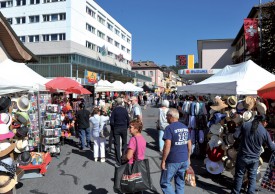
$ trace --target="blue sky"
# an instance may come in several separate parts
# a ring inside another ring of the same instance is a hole
[[[134,61],[144,61],[148,60],[153,61],[159,65],[175,65],[176,61],[176,55],[183,54],[195,54],[195,62],[197,62],[197,40],[214,39],[220,39],[235,38],[243,23],[243,19],[247,17],[252,7],[259,4],[259,0],[191,0],[187,1],[183,0],[96,0],[97,3],[132,34],[132,57]],[[268,0],[262,0],[262,3],[270,1]]]

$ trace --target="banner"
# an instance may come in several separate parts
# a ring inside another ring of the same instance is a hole
[[[256,18],[247,18],[245,19],[244,20],[244,30],[246,45],[246,50],[251,54],[255,52],[256,52],[259,47],[259,42],[258,25],[258,19]]]
[[[176,66],[179,66],[184,69],[194,69],[194,55],[176,55]]]
[[[97,83],[97,79],[98,75],[97,73],[85,70],[85,74],[84,77],[85,83],[93,84]]]

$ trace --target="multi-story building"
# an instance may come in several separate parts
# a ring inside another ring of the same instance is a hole
[[[44,77],[54,77],[61,76],[83,78],[85,70],[96,72],[100,74],[101,79],[128,81],[135,77],[141,80],[148,81],[152,80],[148,77],[144,76],[131,71],[131,67],[130,62],[132,58],[132,36],[130,32],[105,11],[93,0],[81,1],[75,0],[1,0],[0,6],[0,10],[24,44],[29,49],[38,57],[39,64],[27,64],[33,69]]]

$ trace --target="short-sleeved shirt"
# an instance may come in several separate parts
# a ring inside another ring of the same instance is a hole
[[[171,148],[168,156],[166,160],[167,163],[178,163],[183,162],[188,160],[188,147],[187,143],[191,136],[187,126],[180,122],[173,122],[165,128],[163,139],[164,141],[167,140],[171,140]]]
[[[134,155],[133,158],[130,159],[128,163],[131,164],[133,163],[135,157],[136,151],[136,141],[137,138],[138,145],[138,149],[137,154],[138,152],[137,159],[140,160],[144,160],[146,148],[146,142],[145,138],[141,135],[137,136],[133,137],[131,137],[129,141],[128,148],[128,149],[132,149],[134,151]],[[136,139],[135,138],[136,137]]]

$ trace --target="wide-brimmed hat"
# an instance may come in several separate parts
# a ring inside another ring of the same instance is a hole
[[[219,174],[223,172],[224,168],[223,162],[221,160],[217,162],[211,161],[211,160],[207,158],[205,162],[207,171],[212,174]]]
[[[29,110],[31,105],[29,100],[27,96],[24,95],[22,96],[19,98],[18,97],[17,104],[17,105],[20,111],[27,111]]]
[[[17,112],[15,118],[16,116],[16,120],[20,123],[26,126],[29,122],[30,121],[29,116],[26,112]]]
[[[258,111],[260,115],[265,115],[267,110],[267,108],[265,104],[261,102],[257,101],[256,104],[257,111]]]
[[[8,97],[1,97],[0,100],[0,113],[3,113],[7,112],[9,107],[10,107],[11,103],[11,99]]]
[[[230,107],[235,108],[237,105],[237,97],[235,96],[229,96],[227,99],[227,103]]]
[[[244,112],[242,116],[243,117],[243,121],[246,122],[251,121],[253,117],[253,114],[251,110],[248,110]]]
[[[242,99],[240,102],[239,100],[236,106],[236,110],[238,114],[241,114],[246,110],[243,104],[245,104],[242,102],[244,102]]]
[[[235,142],[234,135],[233,133],[228,133],[225,137],[225,141],[227,145],[232,146],[234,143]]]
[[[12,121],[12,116],[8,113],[0,113],[0,124],[7,124],[5,125],[10,126]]]
[[[235,161],[228,157],[226,157],[225,161],[224,159],[224,164],[225,170],[230,171],[235,167]]]
[[[21,127],[16,129],[16,136],[21,137],[26,137],[28,135],[29,129],[28,127],[24,126]]]
[[[13,189],[17,183],[17,178],[16,174],[13,178],[10,177],[8,173],[2,172],[0,172],[0,193],[6,193]]]
[[[215,147],[217,147],[223,144],[223,142],[222,138],[217,136],[218,135],[212,135],[208,143],[211,150]]]
[[[227,156],[233,160],[235,161],[237,157],[237,153],[238,153],[235,148],[232,147],[230,148],[225,152],[227,152]]]
[[[216,101],[214,105],[212,106],[210,106],[210,108],[216,111],[219,111],[229,106],[225,104],[224,101],[223,101],[220,99],[216,99]]]
[[[0,124],[0,141],[3,140],[14,137],[14,133],[13,133],[9,130],[9,126],[5,124]]]
[[[28,145],[28,140],[17,140],[15,143],[16,145],[14,149],[15,152],[18,153],[22,153]]]
[[[220,135],[223,131],[223,128],[221,124],[219,123],[215,124],[212,124],[210,128],[210,132],[216,135]]]
[[[10,157],[6,157],[3,159],[1,159],[1,163],[2,162],[7,165],[0,165],[0,172],[10,172],[9,166],[10,167],[11,167],[15,168],[14,164],[15,165],[13,162],[13,159]]]
[[[229,133],[235,133],[236,129],[236,123],[233,121],[228,121],[226,125],[227,125],[227,129]]]
[[[253,109],[253,108],[255,105],[256,101],[254,97],[252,96],[246,96],[244,100],[243,101],[243,105],[245,109],[249,110]]]
[[[23,166],[25,166],[31,163],[32,159],[32,158],[31,154],[27,151],[25,151],[19,155],[17,159],[18,163]]]
[[[13,151],[15,147],[15,143],[11,144],[11,143],[7,141],[8,142],[4,142],[0,143],[0,157],[3,157],[7,155]]]
[[[212,149],[208,149],[207,151],[207,155],[210,160],[214,162],[220,161],[224,155],[224,151],[221,147],[221,146],[217,147],[216,147],[211,150]]]

